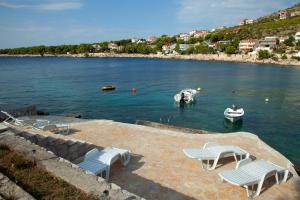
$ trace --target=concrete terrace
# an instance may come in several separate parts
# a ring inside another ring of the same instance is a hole
[[[79,123],[73,123],[71,126],[73,131],[69,136],[57,135],[42,131],[32,130],[31,132],[67,139],[75,139],[90,142],[100,147],[105,147],[112,146],[131,150],[133,155],[130,163],[126,168],[122,167],[120,163],[116,163],[111,170],[110,181],[130,192],[147,199],[247,199],[246,193],[245,189],[228,183],[222,183],[217,173],[225,169],[230,169],[235,167],[234,159],[225,159],[216,170],[207,172],[203,171],[199,161],[191,159],[185,156],[182,151],[183,148],[201,148],[206,142],[213,141],[223,144],[230,144],[237,145],[246,150],[258,159],[264,159],[269,160],[281,166],[288,167],[292,173],[295,173],[291,163],[282,155],[264,143],[255,135],[248,133],[216,134],[204,134],[198,135],[182,133],[174,130],[163,130],[156,128],[116,122],[105,120],[95,120]],[[278,185],[274,184],[275,179],[270,178],[266,186],[266,190],[256,199],[300,199],[300,181],[299,176],[295,175],[287,181],[289,182]]]

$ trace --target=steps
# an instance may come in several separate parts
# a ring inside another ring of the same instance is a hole
[[[64,140],[60,138],[57,138],[49,136],[44,136],[37,134],[33,134],[26,132],[21,132],[17,135],[24,138],[26,138],[25,139],[42,147],[49,151],[53,152],[56,156],[61,157],[72,162],[77,163],[81,161],[83,156],[89,151],[94,148],[98,148],[95,145],[81,141],[71,140]]]

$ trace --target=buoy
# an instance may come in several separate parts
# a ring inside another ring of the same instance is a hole
[[[201,88],[199,87],[198,86],[197,91],[201,91]]]
[[[132,88],[132,93],[136,93],[137,91],[137,89],[136,88]]]
[[[269,98],[265,98],[265,102],[269,102]]]

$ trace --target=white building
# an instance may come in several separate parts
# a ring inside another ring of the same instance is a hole
[[[204,37],[209,34],[209,31],[205,30],[191,30],[193,31],[189,32],[190,35],[196,37]]]
[[[289,36],[281,36],[279,39],[279,43],[283,43],[285,40],[289,39]]]
[[[252,19],[247,19],[246,22],[246,24],[253,24],[254,22],[254,20]]]
[[[117,44],[113,43],[109,43],[108,45],[108,49],[114,50],[118,50],[119,46]]]
[[[248,39],[246,40],[241,40],[239,44],[239,50],[242,52],[250,52],[254,50],[258,47],[259,43],[259,41],[255,39]]]
[[[190,34],[185,33],[181,33],[181,35],[180,33],[178,38],[185,40],[183,41],[188,41],[190,38],[191,37]]]
[[[295,41],[298,42],[300,41],[300,32],[297,32],[295,35]]]
[[[163,45],[162,47],[162,51],[165,53],[172,53],[175,48],[176,48],[176,44],[171,44],[173,45]]]
[[[157,39],[157,37],[155,36],[149,36],[151,37],[147,38],[147,42],[151,44],[155,43]]]
[[[184,51],[188,49],[190,46],[189,44],[179,44],[179,49],[180,51]]]
[[[131,43],[136,43],[140,40],[137,38],[132,38],[131,41]]]

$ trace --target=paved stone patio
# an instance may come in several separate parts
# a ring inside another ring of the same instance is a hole
[[[187,147],[194,148],[202,147],[206,142],[215,141],[224,144],[230,144],[237,145],[246,150],[259,159],[266,159],[285,167],[289,167],[292,173],[294,171],[290,162],[283,156],[260,140],[257,136],[247,133],[217,134],[205,134],[201,135],[185,134],[179,132],[159,129],[148,127],[121,123],[104,120],[95,121],[71,125],[78,131],[68,137],[84,140],[95,144],[102,147],[112,146],[121,148],[130,149],[134,155],[129,165],[124,169],[119,163],[112,167],[110,180],[125,189],[147,199],[228,199],[232,200],[237,199],[247,199],[246,189],[226,183],[222,183],[217,173],[225,169],[230,169],[235,167],[234,159],[226,159],[216,170],[207,172],[203,171],[199,161],[188,158],[183,154],[182,149]],[[279,185],[274,184],[275,179],[271,178],[266,186],[268,188],[256,199],[300,199],[300,178],[295,176],[286,183]]]

